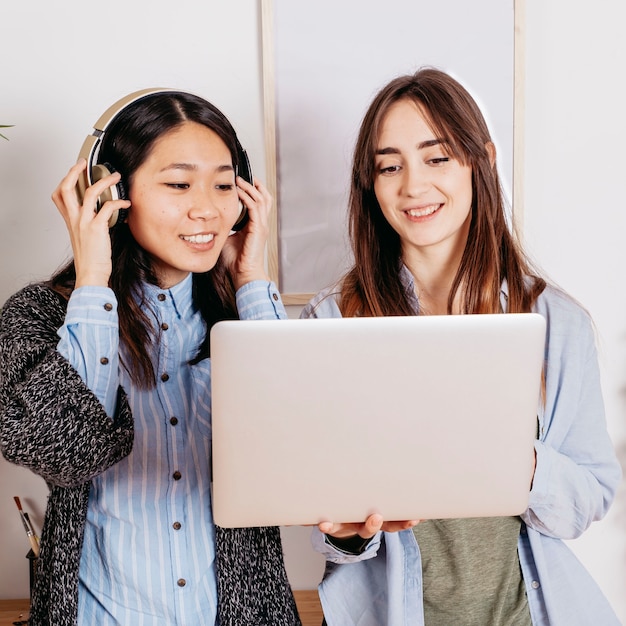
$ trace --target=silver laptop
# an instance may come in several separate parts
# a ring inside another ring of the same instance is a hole
[[[399,520],[517,515],[526,510],[532,474],[545,338],[545,321],[539,314],[517,314],[254,321],[227,321],[216,324],[211,331],[214,514],[216,524],[225,527],[316,524],[322,521],[347,522],[364,520],[370,513],[380,513],[387,520]]]

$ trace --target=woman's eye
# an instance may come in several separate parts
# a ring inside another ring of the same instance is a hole
[[[379,167],[379,173],[384,175],[385,174],[393,174],[399,171],[401,166],[397,165],[389,165],[391,166]]]
[[[230,183],[226,184],[220,184],[216,185],[216,188],[221,191],[231,191],[234,187],[234,185]]]
[[[435,157],[437,158],[430,159],[429,162],[430,163],[434,165],[437,165],[450,161],[450,157]]]
[[[167,187],[174,189],[178,189],[185,190],[189,188],[190,187],[189,183],[165,183]]]

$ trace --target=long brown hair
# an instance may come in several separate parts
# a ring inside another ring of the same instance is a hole
[[[133,175],[149,155],[158,138],[188,121],[199,123],[214,131],[224,142],[231,152],[234,168],[238,166],[239,151],[235,131],[225,116],[209,102],[195,95],[183,92],[160,92],[148,96],[128,106],[118,114],[108,127],[98,155],[98,162],[107,164],[122,175],[122,180],[127,191],[132,187]],[[139,246],[126,224],[119,224],[111,230],[113,268],[109,283],[118,301],[120,340],[126,349],[129,361],[122,363],[137,386],[146,389],[154,388],[156,382],[154,368],[150,356],[150,344],[159,333],[156,317],[143,299],[142,283],[158,284],[149,255]],[[219,320],[237,318],[234,282],[219,258],[213,269],[205,273],[193,274],[192,296],[206,323],[207,331],[193,363],[209,356],[210,328]],[[50,278],[48,285],[67,299],[75,287],[75,268],[73,259]]]
[[[466,313],[496,313],[501,311],[500,294],[503,279],[508,283],[508,312],[529,312],[536,299],[545,287],[545,281],[534,273],[529,262],[508,226],[501,186],[496,167],[492,165],[487,147],[492,141],[486,122],[477,104],[465,88],[448,74],[434,68],[424,68],[414,74],[397,77],[381,89],[369,107],[361,125],[354,152],[349,205],[349,234],[355,263],[341,281],[340,308],[343,316],[377,316],[414,314],[398,274],[402,262],[400,238],[384,217],[374,192],[375,156],[380,130],[389,108],[400,100],[411,100],[429,117],[434,134],[446,141],[452,156],[472,168],[472,196],[471,219],[467,242],[448,299],[448,313],[452,313],[452,304],[457,293],[461,296],[461,312]]]

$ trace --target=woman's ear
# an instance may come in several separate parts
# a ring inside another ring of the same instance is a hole
[[[493,168],[495,164],[496,160],[496,149],[494,144],[490,141],[485,144],[485,148],[487,152],[491,167]]]

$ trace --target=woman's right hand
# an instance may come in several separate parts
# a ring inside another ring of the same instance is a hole
[[[224,262],[230,269],[236,289],[253,280],[270,280],[266,270],[265,256],[267,239],[270,231],[270,216],[273,206],[273,198],[263,183],[255,177],[253,185],[240,177],[236,178],[239,200],[246,205],[249,217],[248,223],[242,230],[229,236],[220,254]]]
[[[372,514],[362,523],[344,523],[322,522],[318,525],[318,529],[323,533],[339,539],[343,539],[353,537],[357,535],[365,539],[372,538],[378,531],[391,532],[396,532],[412,528],[418,524],[420,520],[392,521],[384,521],[382,516],[378,514]]]
[[[86,159],[80,159],[62,180],[52,194],[52,199],[64,220],[70,236],[76,272],[76,288],[87,285],[107,286],[112,271],[111,248],[108,221],[112,213],[116,210],[129,208],[130,204],[129,200],[118,200],[106,202],[96,214],[97,199],[107,188],[116,184],[120,179],[119,173],[112,174],[101,179],[86,189],[82,206],[79,201],[76,190],[79,177],[86,170]]]

